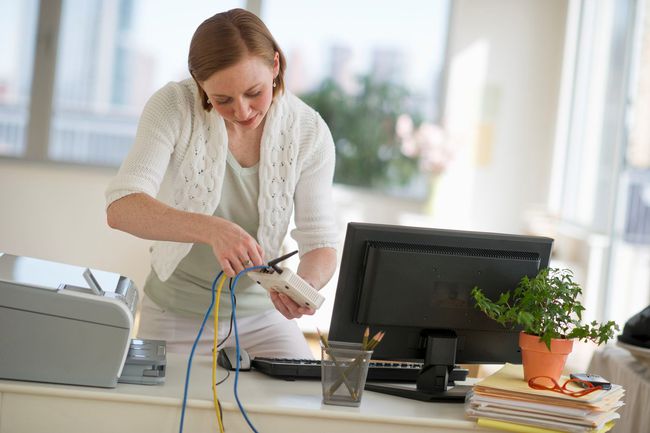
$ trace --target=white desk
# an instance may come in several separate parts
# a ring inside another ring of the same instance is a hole
[[[169,353],[166,382],[163,386],[151,386],[119,384],[116,389],[106,389],[10,381],[0,381],[0,433],[32,433],[37,432],[60,433],[86,432],[97,433],[134,432],[141,433],[154,432],[158,433],[177,432],[179,428],[186,363],[186,357]],[[462,403],[427,403],[365,391],[359,408],[321,405],[320,381],[303,381],[289,382],[268,377],[258,372],[240,372],[238,394],[251,420],[259,432],[307,432],[311,433],[354,432],[463,432],[490,431],[479,427],[472,421],[465,418]],[[210,387],[211,361],[210,357],[196,357],[192,366],[192,374],[183,432],[217,432],[218,428],[212,401],[212,392]],[[224,423],[228,433],[249,432],[249,428],[239,411],[233,393],[234,371],[228,380],[217,388],[224,413]],[[219,368],[217,377],[222,378],[227,373]]]
[[[620,347],[612,345],[606,345],[596,351],[592,358],[588,371],[602,376],[614,383],[622,385],[626,392],[623,400],[625,404],[619,411],[621,418],[617,422],[611,433],[631,433],[650,432],[650,413],[649,409],[650,393],[650,365],[640,362],[626,350]]]

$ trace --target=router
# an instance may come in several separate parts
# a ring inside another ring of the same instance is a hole
[[[257,271],[251,271],[247,273],[247,276],[263,287],[269,292],[273,291],[285,294],[298,304],[316,310],[322,305],[325,299],[317,290],[288,268],[278,266],[278,263],[290,257],[299,251],[295,251],[286,255],[273,260],[269,262],[267,267]]]

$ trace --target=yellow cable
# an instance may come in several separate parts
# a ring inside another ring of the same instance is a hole
[[[213,310],[214,324],[214,334],[212,354],[212,380],[213,400],[219,426],[219,432],[224,433],[225,432],[219,407],[219,403],[217,395],[216,375],[218,344],[218,317],[220,297],[223,285],[226,279],[226,275],[224,273],[220,279],[217,291],[214,312]]]

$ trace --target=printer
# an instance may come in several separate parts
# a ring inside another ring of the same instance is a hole
[[[117,274],[33,258],[0,253],[0,378],[65,384],[95,386],[111,388],[116,386],[132,346],[130,337],[138,301],[138,290],[130,279]]]

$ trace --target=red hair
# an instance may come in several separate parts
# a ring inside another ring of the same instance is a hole
[[[279,54],[279,71],[274,80],[273,97],[284,91],[284,72],[286,68],[286,60],[282,51],[266,26],[256,15],[246,10],[237,8],[217,14],[205,20],[197,29],[192,38],[189,51],[188,64],[190,73],[198,85],[203,108],[207,111],[212,110],[208,98],[200,83],[205,81],[216,72],[223,70],[234,65],[247,56],[252,55],[260,58],[273,68],[275,59],[275,52]]]

